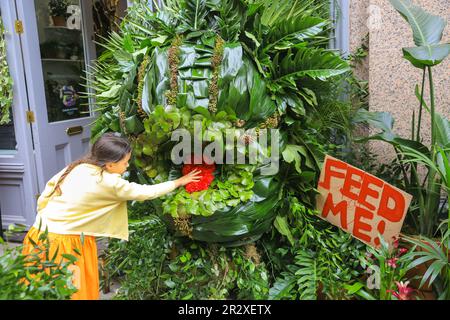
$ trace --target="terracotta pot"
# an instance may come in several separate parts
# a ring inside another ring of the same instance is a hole
[[[55,26],[66,26],[66,21],[64,17],[62,16],[52,16],[53,24]]]

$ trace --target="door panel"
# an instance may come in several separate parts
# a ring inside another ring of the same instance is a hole
[[[26,121],[26,112],[29,105],[23,63],[21,44],[21,35],[14,31],[14,27],[17,16],[15,0],[0,0],[0,18],[5,26],[6,56],[9,69],[13,82],[13,104],[11,108],[11,114],[14,120],[8,125],[3,127],[0,131],[0,209],[4,228],[13,223],[22,223],[28,226],[34,223],[36,208],[36,195],[38,191],[34,157],[33,140],[29,124]]]
[[[22,0],[17,2],[17,10],[19,18],[23,21],[25,31],[22,40],[26,80],[28,88],[29,107],[35,114],[36,121],[32,124],[39,188],[42,191],[47,181],[55,174],[71,162],[82,156],[87,150],[89,145],[90,131],[89,124],[93,122],[93,114],[90,109],[89,101],[81,99],[81,92],[85,91],[84,71],[91,63],[95,56],[95,48],[92,42],[93,31],[92,22],[92,2],[88,0],[70,0],[70,8],[50,8],[47,0]],[[63,16],[62,21],[52,17],[52,11],[56,14]]]

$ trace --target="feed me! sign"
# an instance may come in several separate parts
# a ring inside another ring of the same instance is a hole
[[[316,207],[322,219],[324,219],[350,233],[356,238],[373,247],[378,247],[380,243],[379,234],[391,245],[394,237],[398,237],[408,208],[411,202],[412,196],[374,176],[344,162],[327,155],[325,159],[318,186],[319,193],[316,199]]]

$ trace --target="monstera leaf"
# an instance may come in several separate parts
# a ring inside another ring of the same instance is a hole
[[[403,48],[404,57],[408,60],[415,66],[419,68],[423,68],[426,66],[433,66],[438,64],[450,54],[450,44],[439,44],[442,38],[443,31],[446,25],[446,21],[441,17],[432,15],[415,5],[409,0],[389,0],[394,7],[410,25],[413,32],[413,36],[416,47]]]

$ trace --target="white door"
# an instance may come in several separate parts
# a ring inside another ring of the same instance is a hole
[[[0,0],[0,18],[3,22],[5,29],[6,53],[10,74],[13,80],[13,98],[11,110],[12,122],[6,125],[0,125],[0,213],[4,229],[10,224],[24,224],[29,225],[33,223],[35,218],[36,200],[35,196],[38,192],[32,136],[30,127],[26,120],[26,113],[29,104],[28,100],[26,83],[24,74],[21,44],[21,34],[15,27],[17,16],[15,0]]]
[[[69,0],[69,7],[58,5],[49,6],[49,0],[21,0],[16,2],[18,20],[22,20],[24,32],[21,36],[24,66],[29,105],[28,109],[34,113],[34,120],[31,124],[33,139],[39,190],[42,191],[47,181],[55,174],[71,162],[77,159],[89,150],[90,129],[89,125],[94,121],[94,115],[91,108],[92,102],[80,97],[87,89],[82,86],[86,84],[84,72],[95,58],[95,45],[93,41],[92,0]],[[53,19],[52,15],[59,16]]]

